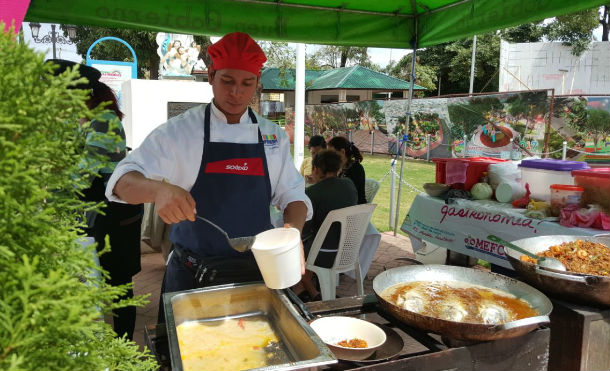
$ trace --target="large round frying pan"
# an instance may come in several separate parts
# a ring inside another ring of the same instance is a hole
[[[463,267],[440,265],[422,265],[418,266],[405,266],[389,269],[376,276],[373,281],[373,289],[382,308],[399,320],[409,325],[425,331],[437,333],[453,339],[483,341],[517,337],[532,331],[541,325],[548,324],[550,320],[548,316],[552,310],[552,305],[549,299],[539,291],[524,283],[508,277],[486,271]],[[458,281],[500,290],[510,293],[528,302],[532,307],[538,311],[539,316],[531,317],[509,322],[499,325],[479,324],[449,321],[429,316],[404,309],[382,298],[381,294],[384,289],[399,283],[407,283],[416,281]]]
[[[585,304],[597,306],[610,307],[610,277],[599,276],[557,271],[538,267],[537,265],[520,260],[521,253],[507,247],[505,250],[507,258],[514,269],[524,281],[553,297],[579,304]],[[556,235],[554,236],[541,236],[522,239],[513,241],[515,245],[535,254],[543,251],[554,245],[579,240],[577,239],[601,243],[608,246],[608,238],[585,236],[576,236]]]

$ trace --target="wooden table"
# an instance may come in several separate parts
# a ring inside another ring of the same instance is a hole
[[[553,300],[553,310],[551,314],[551,333],[549,367],[549,371],[571,370],[576,371],[610,370],[610,309],[591,308],[557,300]]]

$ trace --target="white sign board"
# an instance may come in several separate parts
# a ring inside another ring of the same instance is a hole
[[[117,65],[105,63],[103,64],[96,63],[92,63],[91,66],[99,70],[102,75],[100,80],[111,88],[114,92],[119,102],[119,105],[122,109],[122,84],[126,81],[131,80],[132,76],[132,66],[128,65]]]
[[[446,204],[442,199],[434,198],[421,194],[416,197],[402,225],[401,230],[418,239],[464,254],[488,261],[493,264],[505,267],[512,268],[506,257],[504,246],[488,239],[489,234],[493,234],[505,240],[510,241],[530,237],[550,235],[594,235],[600,233],[599,229],[571,228],[562,227],[559,223],[528,218],[521,214],[518,209],[514,209],[508,204],[460,200],[456,203]]]
[[[573,55],[570,47],[564,45],[560,42],[517,43],[513,44],[502,41],[500,49],[499,92],[509,91],[547,89],[555,89],[555,95],[570,94],[608,94],[610,90],[610,42],[593,42],[589,44],[589,48],[579,57]]]

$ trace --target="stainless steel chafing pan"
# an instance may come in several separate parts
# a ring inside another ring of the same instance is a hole
[[[314,370],[321,366],[337,362],[336,358],[324,343],[300,316],[285,295],[281,291],[269,289],[262,284],[232,284],[164,294],[163,298],[169,343],[172,370],[177,371],[183,370],[176,328],[182,323],[188,321],[197,321],[216,320],[226,318],[246,317],[253,314],[265,317],[274,329],[281,343],[282,359],[286,362],[255,369],[259,370],[300,370],[305,369]]]

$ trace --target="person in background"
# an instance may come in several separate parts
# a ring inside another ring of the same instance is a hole
[[[304,178],[307,184],[312,184],[312,179],[311,175],[312,171],[312,160],[318,152],[326,148],[326,142],[322,136],[318,135],[315,135],[310,138],[308,145],[310,156],[304,159],[301,165],[300,173]]]
[[[87,84],[79,84],[74,88],[90,90],[90,94],[86,103],[90,110],[105,102],[109,102],[100,120],[92,120],[91,127],[95,130],[86,138],[86,151],[99,154],[107,158],[109,165],[99,170],[99,176],[92,179],[90,187],[82,191],[84,201],[105,202],[104,215],[93,212],[88,213],[86,234],[96,240],[98,252],[104,249],[106,236],[109,236],[111,251],[100,255],[100,264],[110,275],[109,284],[115,286],[131,283],[133,276],[141,270],[140,253],[140,237],[143,209],[141,205],[132,205],[107,201],[105,195],[106,185],[115,167],[126,155],[126,137],[121,121],[123,114],[119,108],[117,100],[111,88],[99,80],[101,76],[101,72],[92,67],[65,60],[53,59],[47,61],[60,66],[53,71],[56,76],[78,65],[80,75],[88,80]],[[125,336],[132,341],[137,311],[134,305],[114,310],[113,323],[114,331],[120,336]],[[118,143],[105,135],[110,129],[121,139]],[[130,288],[123,298],[133,298],[133,292]],[[84,166],[96,165],[90,163]]]
[[[196,106],[173,118],[150,133],[143,143],[118,165],[106,187],[106,196],[111,200],[134,204],[155,203],[158,215],[171,226],[170,237],[173,251],[169,256],[161,293],[179,291],[221,284],[260,281],[262,277],[251,250],[243,253],[233,250],[222,233],[206,222],[195,217],[201,216],[211,221],[227,232],[230,238],[252,236],[272,228],[270,217],[270,205],[280,207],[284,226],[296,228],[301,231],[306,219],[311,217],[311,204],[304,191],[304,181],[292,161],[289,138],[281,127],[253,113],[248,105],[256,91],[265,55],[259,45],[248,34],[237,32],[228,34],[207,49],[212,62],[207,71],[214,96],[211,103]],[[163,300],[160,300],[159,321],[164,323]],[[302,274],[305,262],[301,253]]]
[[[336,151],[327,149],[318,152],[312,161],[312,178],[314,184],[308,187],[305,191],[311,201],[313,209],[313,217],[304,224],[302,236],[306,256],[308,255],[312,244],[318,231],[329,212],[333,210],[356,205],[358,196],[356,188],[351,180],[337,176],[342,166],[342,156]],[[332,267],[337,253],[340,235],[340,223],[334,223],[330,228],[325,238],[314,264],[321,267],[328,268]],[[292,288],[304,301],[313,300],[320,300],[320,294],[313,281],[314,272],[306,271],[300,283]]]
[[[362,204],[366,203],[365,188],[365,171],[361,163],[363,158],[358,148],[344,137],[338,136],[332,138],[328,143],[328,148],[336,151],[340,153],[342,160],[342,168],[340,176],[349,178],[353,181],[358,193],[358,204]]]

